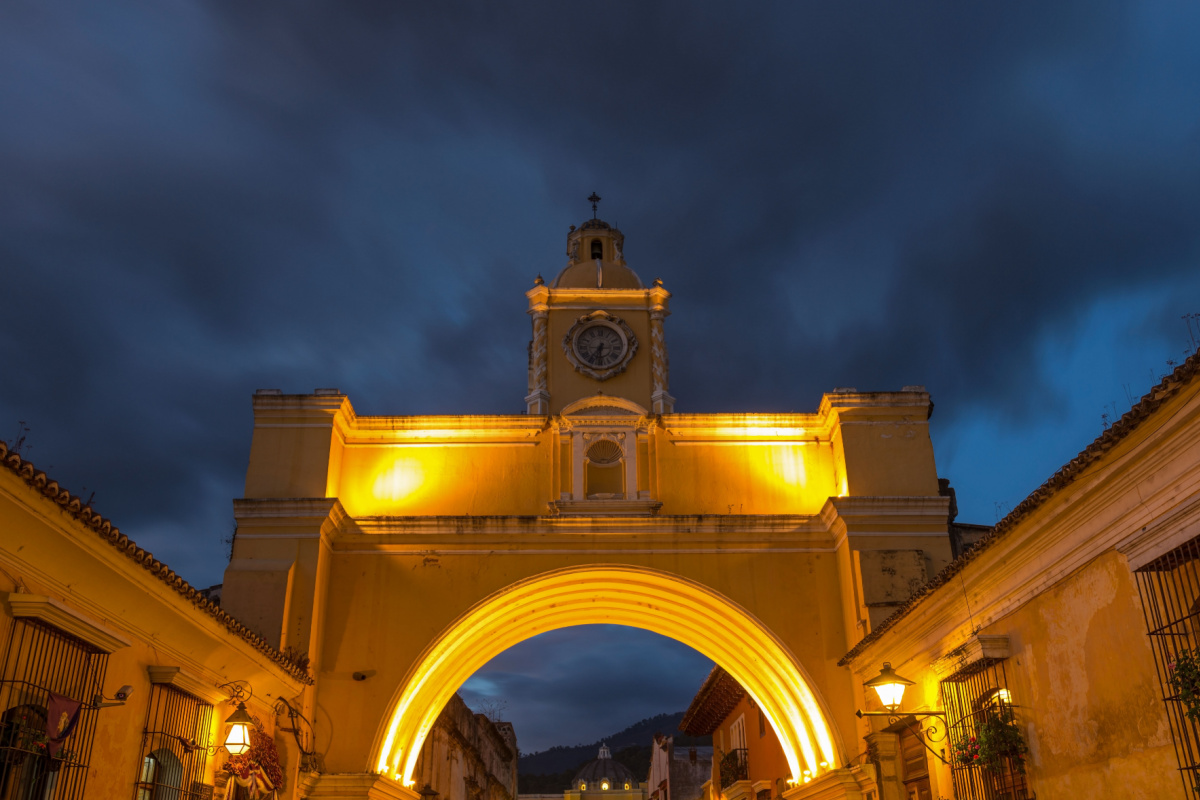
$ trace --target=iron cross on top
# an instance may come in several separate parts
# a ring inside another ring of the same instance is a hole
[[[593,219],[597,219],[597,203],[603,199],[594,192],[586,199],[592,204],[593,210]]]

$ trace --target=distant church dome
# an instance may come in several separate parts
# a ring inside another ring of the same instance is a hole
[[[602,289],[644,289],[645,287],[635,272],[626,265],[623,253],[624,236],[620,230],[601,220],[594,218],[585,222],[578,228],[572,226],[568,238],[567,254],[569,259],[568,264],[550,284],[551,288]]]
[[[572,781],[572,789],[591,792],[614,790],[621,791],[638,788],[638,783],[632,772],[622,764],[612,759],[610,751],[606,744],[600,747],[598,758],[584,765]]]

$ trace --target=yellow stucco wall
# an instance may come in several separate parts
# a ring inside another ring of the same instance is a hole
[[[1010,687],[1029,738],[1032,785],[1040,797],[1093,797],[1143,799],[1183,796],[1182,785],[1138,593],[1124,556],[1110,550],[985,631],[1010,636]]]
[[[235,709],[217,684],[239,679],[254,685],[256,696],[249,708],[270,734],[275,732],[275,717],[268,705],[279,696],[294,698],[303,691],[303,684],[285,675],[251,645],[202,612],[118,548],[105,541],[7,469],[0,469],[0,592],[43,597],[124,642],[110,653],[102,689],[110,699],[123,684],[134,687],[127,703],[98,710],[86,790],[88,798],[131,797],[140,766],[141,743],[151,696],[149,666],[178,667],[199,682],[210,695],[200,699],[214,703],[209,743],[219,742],[224,736],[223,720]],[[0,647],[8,647],[14,619],[8,598],[0,604]],[[294,787],[297,756],[283,737],[278,738],[281,761]],[[212,782],[215,769],[225,761],[224,752],[209,758],[205,781]],[[69,738],[66,748],[76,747]]]
[[[739,718],[744,719],[748,764],[748,778],[752,783],[764,781],[770,785],[770,797],[778,799],[787,787],[786,780],[792,776],[777,737],[769,722],[763,720],[760,728],[761,713],[749,696],[744,696],[713,733],[714,751],[712,780],[714,786],[720,787],[720,759],[723,753],[729,753],[734,747],[733,726]]]
[[[859,631],[856,575],[843,565],[856,547],[922,550],[937,565],[948,559],[944,512],[928,437],[928,396],[922,392],[832,395],[815,415],[645,415],[614,407],[584,384],[591,400],[563,417],[358,417],[345,397],[256,395],[256,428],[233,560],[226,574],[226,606],[269,638],[311,655],[317,676],[318,742],[330,771],[352,772],[375,768],[367,763],[399,687],[429,644],[477,602],[524,579],[569,566],[615,564],[651,569],[700,583],[746,609],[778,638],[809,675],[842,751],[854,746],[853,687],[836,661]],[[580,460],[579,430],[598,430],[615,425],[636,438],[638,502],[650,503],[630,517],[606,516],[602,503],[583,514],[555,515],[559,498],[569,496]],[[897,507],[887,494],[910,493]],[[351,679],[354,672],[372,672],[365,682]],[[868,497],[855,504],[855,487]]]
[[[649,409],[651,403],[652,382],[648,364],[651,358],[650,347],[650,319],[646,310],[613,308],[609,310],[632,328],[638,342],[638,350],[624,371],[602,382],[598,382],[577,372],[566,356],[562,344],[564,337],[579,317],[588,312],[580,309],[550,310],[548,317],[548,376],[551,389],[551,413],[557,413],[572,402],[595,393],[598,388],[606,394],[629,399]],[[597,307],[605,308],[602,299]]]
[[[476,600],[522,579],[570,564],[604,564],[618,559],[599,551],[571,556],[498,554],[488,558],[421,555],[348,555],[336,558],[330,582],[342,588],[329,596],[318,703],[334,724],[320,735],[330,768],[349,771],[362,768],[363,758],[396,690],[416,655]],[[689,576],[754,611],[760,620],[796,653],[814,681],[816,690],[830,703],[844,704],[850,689],[825,655],[843,647],[839,607],[820,600],[838,593],[834,555],[797,554],[765,558],[744,554],[722,556],[707,554],[638,555],[624,551],[618,561]],[[353,671],[375,669],[379,673],[363,683],[350,680]]]
[[[686,446],[672,444],[670,432],[670,418],[664,418],[665,429],[656,436],[656,465],[664,514],[817,514],[829,497],[837,495],[833,472],[831,446],[823,443],[772,445],[705,444]]]

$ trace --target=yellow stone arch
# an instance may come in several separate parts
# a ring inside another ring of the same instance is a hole
[[[805,671],[785,645],[744,608],[706,586],[666,572],[625,565],[592,565],[551,571],[522,580],[484,599],[451,624],[421,655],[397,691],[376,735],[372,758],[376,771],[410,785],[422,744],[447,701],[472,674],[501,652],[540,633],[583,624],[616,624],[645,629],[682,642],[710,658],[737,680],[763,711],[778,736],[795,781],[836,767],[843,760],[827,720],[828,714]]]

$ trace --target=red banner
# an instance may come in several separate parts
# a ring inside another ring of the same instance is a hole
[[[81,703],[68,697],[50,692],[47,708],[46,734],[48,738],[47,753],[52,757],[57,756],[61,749],[65,740],[72,732],[78,720]]]

